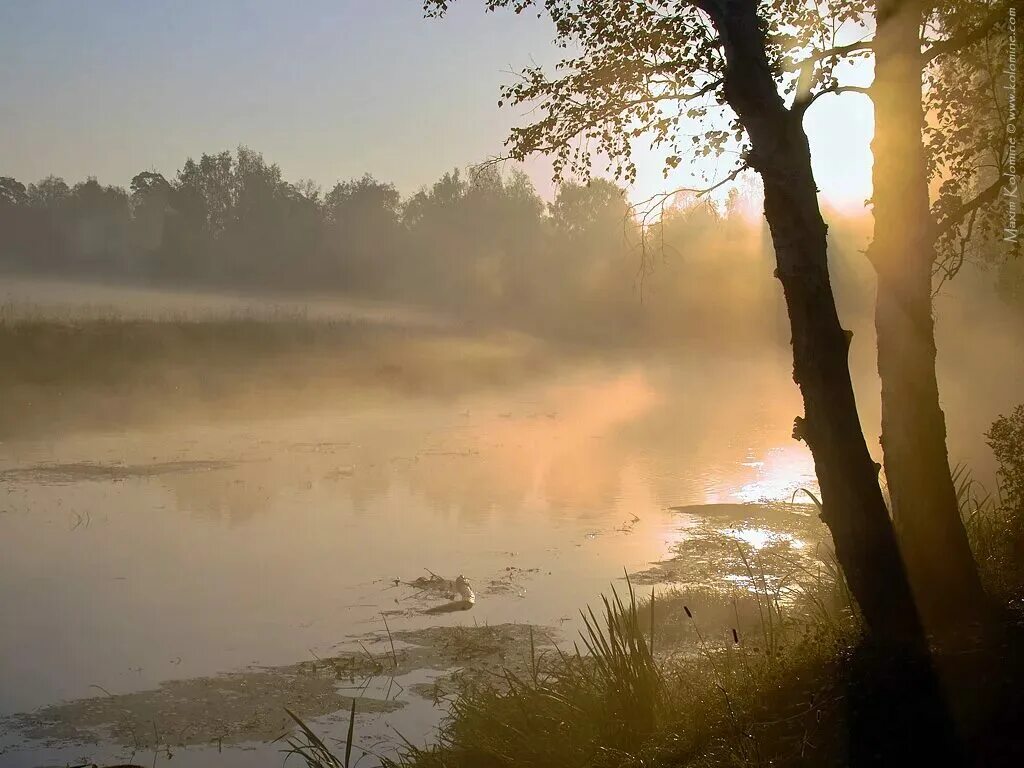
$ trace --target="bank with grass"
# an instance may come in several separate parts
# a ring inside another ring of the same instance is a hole
[[[781,569],[754,550],[738,548],[745,575],[733,589],[701,588],[644,594],[629,578],[597,607],[583,610],[584,628],[574,648],[533,649],[527,664],[494,677],[470,681],[460,689],[432,745],[405,744],[397,756],[382,759],[387,768],[480,768],[506,766],[529,768],[716,766],[1024,765],[1024,653],[1024,581],[1020,578],[1024,515],[1020,495],[1019,435],[1024,434],[1024,411],[1019,410],[993,426],[993,447],[1000,465],[1000,490],[988,494],[963,471],[956,472],[961,508],[993,605],[991,623],[933,643],[931,661],[939,681],[944,733],[935,733],[925,691],[927,672],[869,643],[840,571],[835,567]],[[320,742],[314,731],[304,726],[295,737],[296,754],[312,768],[349,765],[351,756]]]

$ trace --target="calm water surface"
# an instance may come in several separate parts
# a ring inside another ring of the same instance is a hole
[[[11,715],[67,700],[153,689],[158,683],[325,656],[380,628],[386,611],[393,631],[436,625],[526,622],[574,631],[577,611],[623,575],[663,558],[685,533],[686,521],[669,506],[789,499],[798,487],[815,487],[809,454],[790,438],[792,417],[801,411],[785,355],[710,359],[696,355],[642,363],[590,365],[510,391],[494,391],[454,400],[389,399],[312,403],[298,416],[105,434],[80,434],[0,445],[0,536],[5,551],[0,586],[0,715]],[[472,611],[440,616],[424,615],[422,601],[394,582],[426,575],[426,569],[447,576],[466,575],[479,595]],[[41,744],[6,734],[0,765],[54,764],[121,753],[100,745]],[[360,730],[425,738],[441,712],[422,697],[406,696],[407,706],[393,714],[368,716]],[[175,764],[233,764],[254,758],[248,750],[192,747],[175,755]],[[278,747],[250,746],[262,755]]]

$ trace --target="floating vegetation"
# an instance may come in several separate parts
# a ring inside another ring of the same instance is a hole
[[[488,680],[506,668],[527,669],[533,644],[549,648],[553,643],[551,631],[514,623],[490,626],[440,627],[395,632],[369,638],[354,651],[284,666],[258,668],[207,677],[167,681],[155,689],[117,695],[100,688],[104,695],[57,704],[0,720],[0,731],[17,732],[27,739],[49,745],[112,742],[140,752],[207,744],[226,745],[270,741],[281,736],[292,724],[286,709],[306,721],[351,709],[355,701],[361,715],[396,711],[407,704],[409,694],[433,701],[453,693],[464,680]],[[446,673],[432,682],[404,687],[396,680],[421,670],[436,670]],[[393,686],[370,686],[374,679],[396,679]],[[391,690],[383,696],[373,695],[380,689]]]

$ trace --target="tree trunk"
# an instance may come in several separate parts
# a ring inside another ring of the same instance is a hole
[[[876,7],[875,79],[871,89],[875,118],[873,183],[875,231],[869,254],[878,276],[875,322],[876,326],[882,413],[882,447],[894,522],[921,614],[930,630],[952,621],[978,617],[984,603],[982,587],[960,514],[947,456],[945,420],[939,403],[932,303],[932,272],[935,256],[923,140],[922,63],[920,43],[921,0],[878,0]]]
[[[838,559],[871,633],[891,643],[924,649],[924,637],[885,502],[878,483],[878,468],[871,458],[861,428],[848,366],[848,348],[851,337],[840,325],[828,273],[825,224],[821,216],[801,111],[786,109],[769,66],[755,0],[707,0],[700,5],[709,14],[722,39],[726,58],[724,94],[749,136],[752,147],[748,162],[763,177],[766,215],[776,252],[777,276],[782,284],[791,326],[794,357],[794,378],[802,393],[806,413],[795,421],[794,436],[805,441],[812,452],[823,501],[822,517],[832,534]]]

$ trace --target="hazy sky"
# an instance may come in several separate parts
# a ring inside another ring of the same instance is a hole
[[[136,172],[152,168],[171,176],[187,157],[247,144],[281,166],[286,179],[312,178],[326,187],[368,171],[410,193],[450,169],[497,155],[510,126],[522,121],[525,110],[497,109],[498,87],[510,79],[508,72],[534,62],[551,64],[558,59],[549,23],[528,14],[484,14],[481,0],[459,0],[446,20],[423,20],[420,0],[305,0],[296,3],[244,0],[3,0],[0,4],[0,173],[31,182],[52,172],[72,181],[94,174],[103,182],[126,185]],[[857,206],[869,192],[871,117],[866,98],[821,99],[808,117],[820,186],[832,203]],[[658,161],[642,162],[636,197],[664,188]],[[550,194],[549,165],[538,160],[526,168],[544,195]]]

